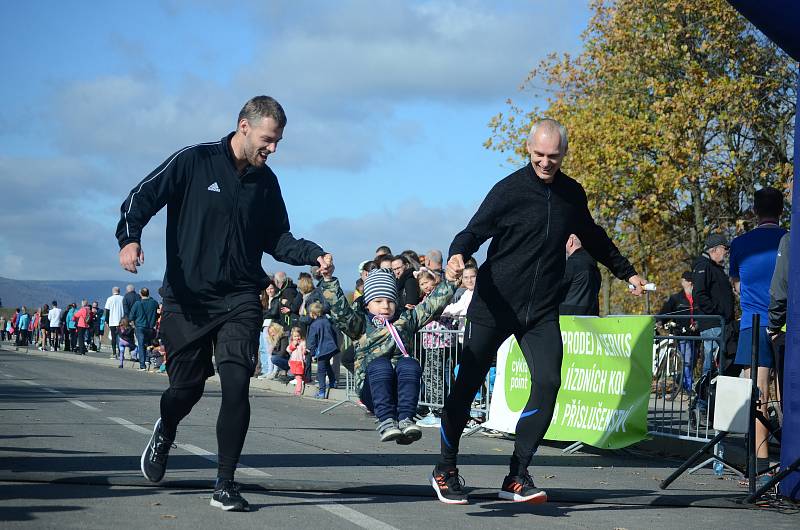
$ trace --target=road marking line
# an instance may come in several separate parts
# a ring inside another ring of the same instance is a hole
[[[108,419],[123,426],[140,433],[150,435],[152,434],[152,430],[142,427],[122,418],[114,417],[108,417]]]
[[[50,393],[57,394],[63,394],[63,393],[55,389],[50,388],[46,387],[43,387],[42,390]]]
[[[320,502],[315,505],[322,509],[327,511],[360,527],[370,530],[397,530],[397,528],[346,506],[340,504]]]
[[[14,378],[14,376],[10,374],[4,372],[0,372],[0,376],[1,375],[8,378]]]
[[[100,409],[96,407],[90,405],[82,401],[78,400],[67,400],[68,402],[85,409],[95,411],[100,411]]]
[[[212,460],[216,462],[215,454],[199,447],[195,446],[191,444],[176,444],[175,445],[186,451],[191,453],[211,460],[209,457],[214,457]]]
[[[190,453],[203,458],[212,462],[217,463],[217,459],[215,454],[192,444],[176,443],[176,447]],[[149,436],[152,435],[152,430],[142,427],[122,418],[114,417],[108,417],[108,419],[123,426],[135,431]],[[257,469],[246,466],[238,465],[237,471],[248,476],[263,477],[271,477],[272,475]]]
[[[237,472],[246,475],[256,477],[271,477],[272,475],[259,469],[253,468],[239,464],[237,467]]]
[[[33,386],[40,386],[40,384],[34,381],[25,379],[20,379],[19,381],[26,384]]]

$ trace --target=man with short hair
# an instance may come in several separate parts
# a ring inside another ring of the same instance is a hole
[[[749,378],[753,336],[753,315],[760,314],[757,384],[761,393],[761,411],[767,417],[767,403],[770,398],[770,372],[775,366],[773,346],[767,332],[769,321],[768,309],[770,284],[774,272],[780,239],[788,232],[778,224],[784,208],[783,194],[775,187],[764,187],[754,193],[753,210],[757,218],[757,227],[733,239],[730,246],[729,274],[735,290],[740,294],[741,315],[739,338],[734,364],[744,367],[744,376]],[[756,432],[757,458],[768,459],[767,428],[762,422],[756,422]]]
[[[460,273],[468,260],[487,239],[492,239],[485,262],[480,266],[475,290],[467,312],[467,323],[459,371],[443,409],[441,428],[441,456],[429,480],[441,502],[460,505],[467,502],[456,467],[460,438],[470,416],[470,407],[476,393],[484,382],[500,345],[511,335],[516,336],[531,375],[531,393],[517,424],[514,451],[509,463],[509,473],[503,480],[498,497],[516,502],[546,502],[547,494],[535,486],[528,470],[531,460],[551,421],[560,384],[563,349],[557,312],[561,294],[558,287],[564,275],[566,259],[564,249],[570,233],[578,235],[589,253],[610,269],[615,275],[633,286],[632,293],[640,296],[646,282],[620,253],[605,231],[594,222],[589,211],[586,194],[581,185],[560,170],[568,145],[567,130],[554,120],[543,120],[532,125],[527,144],[530,162],[495,185],[463,231],[455,236],[449,250],[448,268]]]
[[[217,423],[218,474],[210,505],[229,511],[247,511],[249,507],[233,477],[245,440],[250,418],[249,383],[258,359],[259,335],[263,321],[259,295],[270,281],[260,265],[264,252],[290,265],[320,265],[323,275],[332,267],[332,257],[314,243],[293,237],[277,177],[266,162],[282,138],[287,118],[281,105],[271,97],[260,96],[248,100],[239,113],[235,130],[218,141],[193,145],[179,150],[133,188],[121,207],[121,217],[117,229],[121,266],[134,274],[145,259],[140,244],[142,229],[163,206],[167,205],[166,269],[162,288],[163,310],[160,327],[161,338],[166,350],[169,387],[161,397],[161,414],[141,458],[142,473],[150,481],[159,482],[165,474],[168,455],[180,423],[202,396],[206,379],[215,374],[212,352],[216,361],[223,395]]]
[[[580,240],[576,234],[570,234],[566,244],[566,251],[567,257],[564,277],[562,281],[562,290],[564,298],[559,306],[559,315],[580,315],[599,316],[599,293],[602,281],[601,275],[596,262],[589,253],[584,250]]]
[[[412,308],[418,304],[420,300],[419,286],[409,262],[407,258],[401,255],[392,257],[391,268],[396,279],[398,291],[398,297],[396,313],[398,315],[404,310]]]
[[[440,279],[443,278],[444,272],[442,268],[442,264],[443,260],[442,253],[440,250],[433,249],[428,251],[426,255],[425,262],[426,262],[425,266],[428,270],[434,274],[438,275]]]
[[[128,284],[126,287],[126,293],[123,297],[123,317],[129,320],[130,311],[134,303],[140,299],[139,295],[136,292],[135,288],[133,284]]]
[[[284,327],[288,331],[298,322],[300,317],[299,313],[303,298],[293,281],[282,271],[277,271],[272,279],[277,289],[276,297],[279,299],[279,321]]]
[[[140,371],[146,371],[146,363],[149,363],[147,352],[147,348],[152,345],[152,342],[155,337],[155,328],[158,316],[158,303],[149,296],[149,289],[143,287],[140,291],[140,300],[134,303],[129,316],[130,321],[135,327],[135,336],[139,349],[139,353]]]
[[[734,294],[723,264],[729,248],[728,240],[722,234],[712,233],[706,239],[704,252],[694,261],[692,273],[693,295],[696,314],[720,316],[722,321],[714,319],[698,319],[697,326],[703,340],[704,358],[702,375],[706,375],[711,369],[714,358],[719,356],[725,339],[722,327],[728,328],[734,320]],[[698,399],[700,410],[706,409],[708,402],[704,399]]]
[[[115,285],[112,289],[112,295],[106,299],[104,309],[106,318],[105,319],[106,323],[109,327],[110,333],[112,351],[111,358],[118,358],[118,337],[117,332],[120,320],[124,317],[124,298],[120,293],[120,288]],[[123,358],[119,358],[121,363]]]
[[[63,312],[58,306],[57,300],[52,300],[52,307],[48,314],[50,328],[51,350],[56,351],[59,349],[61,332],[62,318]]]

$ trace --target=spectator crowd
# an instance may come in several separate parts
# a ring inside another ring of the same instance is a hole
[[[128,285],[124,296],[120,294],[120,287],[112,287],[112,293],[101,307],[98,301],[81,300],[80,304],[73,302],[62,308],[56,299],[32,310],[25,306],[17,307],[10,317],[0,316],[0,340],[11,342],[17,347],[34,347],[41,351],[61,351],[84,355],[89,351],[100,352],[104,337],[108,338],[111,350],[110,357],[119,360],[119,368],[124,367],[124,360],[138,361],[140,371],[155,370],[165,371],[166,360],[164,350],[158,339],[158,331],[160,323],[161,305],[151,298],[147,287],[136,291],[134,285]]]
[[[710,373],[736,373],[749,366],[753,314],[760,315],[759,387],[768,402],[771,387],[779,389],[783,330],[786,312],[786,277],[788,250],[788,232],[777,224],[783,212],[783,195],[776,189],[767,187],[755,193],[753,206],[759,226],[731,241],[719,233],[709,234],[702,252],[679,278],[681,289],[667,298],[659,312],[657,329],[685,336],[698,335],[699,341],[677,341],[684,368],[680,384],[702,410],[709,406],[697,383],[707,383]],[[316,398],[324,399],[340,382],[340,366],[352,373],[356,346],[332,325],[328,317],[331,308],[322,293],[318,266],[292,280],[284,271],[275,272],[260,295],[264,321],[253,376],[293,385],[295,395],[302,395],[313,380],[313,369],[316,364]],[[121,369],[127,359],[138,363],[138,370],[165,371],[167,354],[159,339],[161,305],[152,298],[147,288],[137,290],[129,284],[123,295],[116,286],[103,305],[85,300],[60,306],[56,300],[35,309],[21,306],[8,318],[0,316],[0,340],[45,351],[63,351],[84,355],[89,351],[99,352],[104,336],[110,345],[110,357],[118,360]],[[454,362],[449,353],[457,348],[478,277],[478,265],[473,258],[465,264],[461,285],[445,308],[421,330],[415,353],[423,368],[422,387],[428,403],[443,403]],[[360,263],[352,290],[352,307],[360,306],[367,274],[376,269],[389,269],[394,276],[398,293],[397,314],[414,307],[425,299],[444,278],[442,251],[434,250],[422,254],[408,249],[395,255],[389,247],[381,245],[373,257]],[[560,315],[599,315],[600,273],[596,262],[573,233],[566,242],[566,268],[561,287]],[[438,409],[420,407],[420,426],[439,427]],[[765,456],[765,432],[760,432],[759,456]],[[725,259],[729,256],[729,269],[725,271]]]

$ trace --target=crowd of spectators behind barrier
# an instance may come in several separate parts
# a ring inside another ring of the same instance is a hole
[[[340,365],[352,372],[354,360],[354,348],[326,319],[330,309],[318,285],[321,278],[316,267],[312,267],[308,273],[301,273],[295,282],[282,271],[276,272],[261,295],[264,320],[260,351],[256,374],[260,379],[276,379],[295,385],[295,393],[300,394],[312,378],[312,361],[317,363],[317,398],[325,398],[330,388],[335,388],[339,381]],[[398,313],[419,304],[443,277],[442,252],[434,249],[423,255],[409,249],[394,255],[388,246],[379,246],[374,257],[360,263],[358,270],[359,275],[353,287],[352,304],[359,305],[362,296],[364,280],[370,271],[379,268],[390,269],[396,278],[399,296]],[[472,259],[465,269],[463,286],[457,291],[450,304],[426,329],[457,329],[462,326],[477,275],[477,263]]]
[[[742,367],[735,360],[737,349],[743,360],[746,348],[739,339],[733,283],[740,298],[741,313],[749,320],[754,313],[762,314],[763,335],[779,339],[785,311],[775,310],[767,316],[768,297],[765,293],[772,277],[779,241],[785,232],[777,224],[783,210],[783,197],[774,187],[756,191],[754,201],[759,227],[731,243],[720,234],[711,233],[702,252],[694,261],[693,269],[680,277],[681,290],[666,298],[657,327],[708,338],[699,349],[694,341],[679,344],[685,367],[682,383],[688,393],[695,393],[693,382],[713,370],[731,373]],[[161,309],[144,288],[137,292],[133,285],[128,285],[123,296],[117,286],[102,306],[98,301],[60,304],[55,300],[34,309],[22,305],[10,317],[0,316],[0,339],[22,346],[81,354],[99,350],[104,336],[109,340],[112,359],[139,361],[139,369],[165,370],[167,354],[158,339]],[[296,385],[295,392],[299,394],[312,379],[312,361],[318,363],[317,397],[326,397],[328,389],[337,386],[340,364],[352,372],[354,348],[325,321],[330,308],[317,285],[321,279],[316,266],[300,274],[295,281],[282,271],[275,272],[260,296],[264,321],[254,375],[264,379],[277,379]],[[359,305],[365,277],[375,268],[390,269],[396,278],[399,297],[398,313],[421,302],[443,278],[443,253],[435,249],[423,254],[408,249],[395,255],[388,246],[379,246],[373,257],[360,263],[351,303]],[[563,315],[598,315],[600,276],[596,262],[582,247],[580,240],[572,234],[564,248],[567,259],[559,311]],[[467,261],[462,284],[442,313],[425,327],[421,343],[429,366],[423,377],[432,386],[445,391],[445,381],[436,381],[437,352],[451,345],[442,343],[452,336],[435,331],[462,329],[478,276],[478,265],[474,259]],[[681,320],[676,325],[668,316],[721,315],[726,325],[724,332],[710,321]],[[760,363],[767,370],[759,377],[764,394],[774,363],[771,356]],[[724,268],[724,258],[741,241],[728,273]],[[772,304],[785,308],[785,289]],[[753,262],[754,245],[764,256]],[[767,341],[762,349],[772,353],[773,344]],[[741,323],[742,330],[749,328],[750,321]],[[699,406],[707,406],[700,398]]]

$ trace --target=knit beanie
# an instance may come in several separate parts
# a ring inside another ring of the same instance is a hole
[[[398,298],[396,280],[394,275],[391,270],[387,268],[375,269],[369,272],[367,277],[364,281],[364,303],[367,304],[371,301],[377,298],[382,297],[388,298],[396,303]]]

